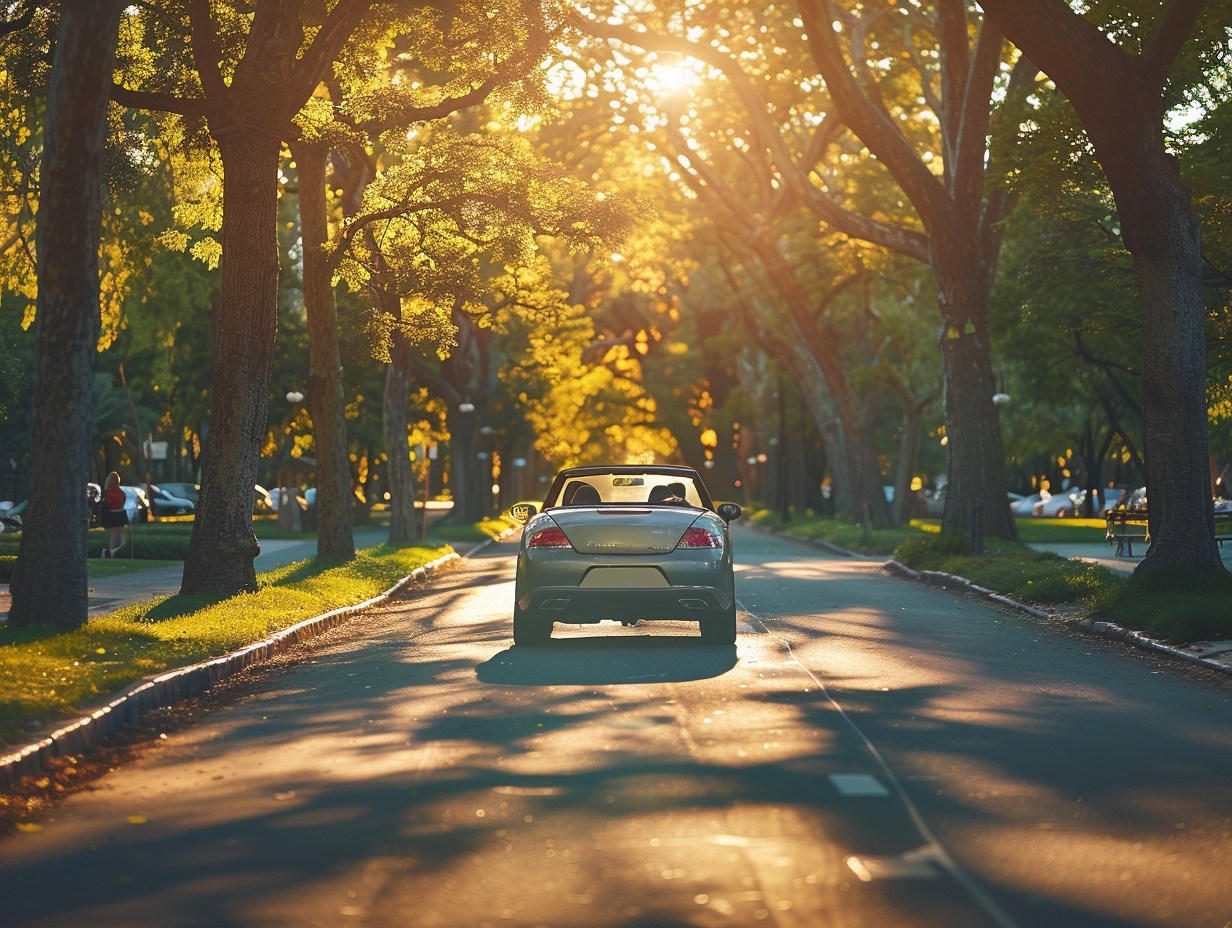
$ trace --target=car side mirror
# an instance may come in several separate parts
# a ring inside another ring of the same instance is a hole
[[[727,523],[734,521],[742,516],[742,507],[734,503],[723,503],[718,506],[716,511],[719,517]]]
[[[525,524],[532,517],[537,514],[538,510],[535,505],[528,503],[519,503],[510,507],[509,513],[512,520],[521,524]]]

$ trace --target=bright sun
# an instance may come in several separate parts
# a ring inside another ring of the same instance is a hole
[[[656,62],[648,68],[645,78],[648,84],[664,93],[671,93],[686,89],[699,83],[702,77],[699,64],[689,59],[684,59],[673,62]]]

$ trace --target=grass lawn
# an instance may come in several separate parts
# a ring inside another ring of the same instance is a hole
[[[355,561],[340,566],[304,561],[259,575],[259,590],[220,601],[206,597],[178,595],[126,607],[67,633],[48,628],[12,629],[0,626],[0,741],[15,744],[28,740],[28,724],[36,720],[45,727],[72,716],[143,677],[226,654],[300,621],[340,607],[360,603],[384,591],[417,568],[446,554],[449,547],[415,547],[396,549],[383,545],[360,552]]]
[[[174,560],[115,559],[89,559],[87,566],[89,579],[99,579],[132,573],[152,568],[172,566],[179,567],[183,566],[183,561]]]
[[[1025,544],[1099,543],[1106,540],[1106,521],[1102,518],[1085,519],[1079,518],[1027,518],[1016,518],[1020,540]]]
[[[987,538],[982,556],[972,556],[967,541],[940,535],[939,519],[916,519],[904,528],[867,531],[861,526],[809,515],[795,517],[783,525],[775,513],[757,509],[749,514],[754,522],[806,538],[819,539],[865,554],[892,556],[913,569],[940,571],[962,577],[1015,600],[1040,607],[1071,607],[1167,641],[1232,640],[1232,577],[1185,577],[1125,578],[1110,569],[1031,548],[1026,545],[1101,544],[1106,540],[1104,519],[1020,518],[1016,520],[1021,545]]]

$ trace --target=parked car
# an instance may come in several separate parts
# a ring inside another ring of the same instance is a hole
[[[1075,517],[1081,510],[1082,505],[1085,501],[1086,490],[1075,489],[1064,493],[1054,495],[1044,491],[1041,495],[1041,500],[1035,503],[1032,512],[1035,517]]]
[[[1039,493],[1035,493],[1021,498],[1009,504],[1011,512],[1014,516],[1034,516],[1034,506],[1043,500],[1043,494]]]
[[[28,503],[27,499],[6,508],[0,515],[0,533],[21,532],[23,515]]]
[[[121,485],[126,497],[125,510],[128,515],[129,524],[135,524],[149,521],[150,514],[150,504],[143,487]]]
[[[191,514],[195,513],[195,503],[188,499],[174,495],[164,487],[157,485],[150,485],[148,499],[153,516],[160,517]]]
[[[173,496],[190,501],[195,505],[199,504],[200,486],[193,483],[171,482],[161,482],[159,486]]]

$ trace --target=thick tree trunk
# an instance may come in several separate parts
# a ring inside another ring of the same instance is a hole
[[[245,126],[218,135],[225,178],[221,299],[215,326],[209,446],[202,477],[200,498],[181,587],[183,593],[210,591],[224,595],[256,589],[254,561],[260,549],[252,527],[253,488],[256,480],[260,448],[267,422],[278,290],[277,193],[279,139]]]
[[[383,406],[383,432],[387,455],[387,488],[391,517],[388,543],[393,546],[406,546],[420,543],[421,537],[415,513],[415,486],[408,441],[408,402],[410,379],[410,347],[403,332],[395,328],[391,336],[390,354],[392,360],[387,364]],[[426,519],[426,509],[422,515]]]
[[[944,370],[947,453],[947,479],[946,502],[941,528],[943,533],[972,537],[977,531],[981,536],[1017,540],[1017,529],[1007,504],[1004,452],[997,409],[992,400],[996,387],[986,343],[979,344],[988,334],[986,322],[973,333],[965,332],[951,324],[943,327],[941,345]]]
[[[1141,182],[1154,185],[1159,196],[1154,209],[1135,218],[1141,225],[1134,260],[1142,299],[1143,343],[1142,408],[1148,511],[1152,544],[1134,574],[1156,570],[1182,570],[1217,573],[1225,571],[1215,539],[1208,461],[1209,447],[1206,390],[1206,333],[1199,223],[1189,206],[1188,192],[1177,181],[1171,186],[1144,176]]]
[[[111,1],[92,4],[65,4],[61,9],[46,118],[37,229],[37,300],[30,500],[11,588],[10,626],[17,627],[46,624],[72,628],[85,623],[88,615],[86,556],[87,502],[85,497],[94,406],[93,367],[100,326],[98,256],[101,221],[100,191],[102,155],[106,139],[106,118],[121,4]]]
[[[944,380],[944,412],[947,442],[947,478],[946,501],[941,532],[974,538],[995,537],[1018,541],[1017,527],[1008,507],[1004,449],[998,411],[992,399],[998,389],[992,365],[989,329],[989,302],[994,269],[981,244],[976,224],[953,216],[949,222],[939,221],[930,230],[931,264],[938,287],[942,322],[940,341]]]
[[[1190,206],[1190,194],[1181,182],[1175,157],[1167,151],[1163,132],[1164,86],[1173,63],[1207,4],[1199,0],[1178,0],[1166,5],[1153,33],[1146,37],[1141,50],[1129,55],[1097,28],[1065,5],[1044,0],[980,0],[986,13],[1056,84],[1075,106],[1115,197],[1125,245],[1133,257],[1142,302],[1143,360],[1142,395],[1144,461],[1152,544],[1134,574],[1171,569],[1222,574],[1224,570],[1213,535],[1213,516],[1205,463],[1209,447],[1205,382],[1205,315],[1199,223]]]
[[[301,142],[292,146],[298,170],[301,229],[303,245],[303,290],[310,340],[310,369],[308,389],[317,466],[318,558],[348,561],[354,558],[353,505],[343,391],[342,372],[331,271],[325,254],[328,237],[326,186],[327,145]]]

